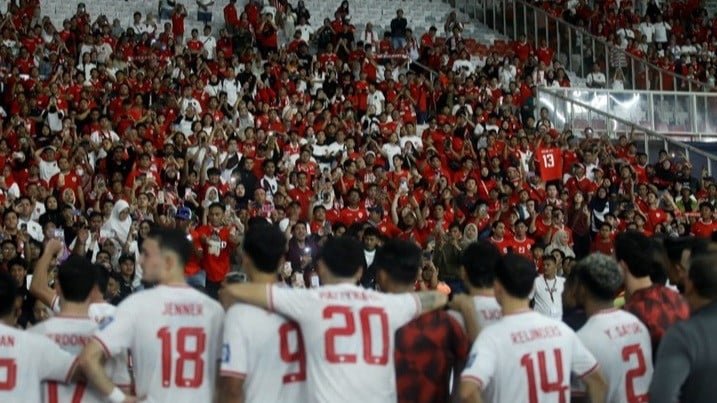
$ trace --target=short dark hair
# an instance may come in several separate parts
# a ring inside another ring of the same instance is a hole
[[[174,252],[179,258],[179,266],[185,266],[191,257],[192,247],[184,232],[174,229],[155,227],[150,230],[148,238],[154,239],[158,244],[160,249]]]
[[[87,300],[92,290],[97,283],[97,275],[96,270],[93,270],[92,265],[85,257],[77,255],[71,255],[68,259],[58,266],[57,279],[61,287],[64,299],[71,302],[82,302]]]
[[[495,278],[495,271],[501,259],[501,254],[497,247],[492,243],[485,241],[480,241],[469,244],[463,252],[461,258],[461,264],[464,268],[467,280],[471,286],[479,288],[486,288],[491,287]]]
[[[577,280],[593,297],[601,301],[612,301],[619,291],[623,284],[623,279],[622,272],[616,260],[609,256],[601,254],[591,254],[576,263],[574,270],[577,272]]]
[[[421,265],[421,249],[413,243],[398,239],[389,239],[376,253],[373,264],[376,269],[385,272],[393,281],[404,285],[413,284],[418,276],[418,271]]]
[[[17,285],[12,277],[7,273],[3,271],[0,271],[0,317],[4,317],[12,313],[15,307],[15,303],[18,293]]]
[[[712,300],[717,299],[717,253],[712,252],[700,255],[692,259],[690,265],[688,272],[688,276],[697,294],[701,297]]]
[[[373,236],[377,238],[381,238],[381,234],[380,232],[377,228],[372,226],[367,226],[363,231],[363,237]]]
[[[109,279],[111,275],[110,271],[104,266],[99,264],[93,264],[92,267],[96,274],[96,283],[99,290],[102,295],[106,297],[108,285]]]
[[[552,261],[552,262],[557,264],[557,260],[556,259],[552,254],[555,250],[550,252],[552,253],[551,254],[547,254],[543,256],[542,260],[544,261],[542,262],[548,261]],[[559,249],[558,251],[560,252]]]
[[[7,265],[8,269],[12,268],[14,266],[21,266],[26,272],[28,269],[28,265],[25,259],[24,259],[20,257],[16,257],[8,261]]]
[[[349,278],[355,276],[364,265],[363,245],[357,239],[347,236],[341,236],[328,239],[328,240],[320,251],[317,260],[322,260],[332,274],[337,277],[344,278]]]
[[[253,225],[247,229],[242,247],[243,252],[251,259],[256,269],[263,273],[276,273],[278,270],[278,266],[286,251],[287,239],[283,232],[275,226],[267,224]]]
[[[522,299],[527,299],[533,289],[535,277],[537,276],[537,272],[533,263],[524,257],[510,252],[501,258],[496,269],[496,279],[503,287],[510,296]]]
[[[618,262],[623,261],[626,265],[629,271],[634,277],[641,278],[649,276],[652,271],[652,265],[649,263],[653,261],[652,250],[652,245],[649,238],[637,231],[628,231],[618,235],[615,240],[615,254]]]

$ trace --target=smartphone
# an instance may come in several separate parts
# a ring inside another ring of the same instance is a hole
[[[56,228],[53,233],[53,237],[58,239],[62,239],[64,241],[65,234],[63,229],[60,229]]]
[[[28,274],[27,276],[26,274],[26,285],[28,292],[30,289],[30,287],[32,282],[33,276],[32,274]]]

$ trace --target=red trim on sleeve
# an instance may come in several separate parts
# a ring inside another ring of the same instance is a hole
[[[65,377],[65,383],[69,383],[72,377],[79,362],[79,354],[73,361],[71,365],[68,369],[67,373]]]
[[[273,288],[271,284],[267,284],[268,302],[268,309],[269,311],[274,312],[273,293]]]
[[[481,390],[483,389],[483,385],[484,385],[483,381],[479,378],[475,376],[471,375],[465,375],[461,376],[461,381],[465,381],[473,383],[478,385]]]
[[[241,372],[229,370],[221,370],[220,372],[220,376],[240,379],[244,379],[246,378],[246,374]]]
[[[108,348],[104,342],[97,336],[94,336],[93,334],[92,339],[93,339],[99,342],[104,352],[106,357],[111,357],[111,354]]]
[[[599,368],[599,364],[596,362],[594,366],[592,367],[587,371],[580,375],[578,375],[578,378],[582,378],[581,379],[595,371]]]

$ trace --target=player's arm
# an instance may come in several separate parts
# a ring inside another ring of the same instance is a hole
[[[448,297],[447,295],[437,291],[425,291],[416,293],[416,295],[421,306],[421,313],[425,313],[437,309],[444,307],[448,301]]]
[[[459,395],[459,401],[462,403],[482,403],[481,388],[479,384],[470,381],[462,380],[460,384]]]
[[[105,351],[100,342],[96,339],[92,338],[87,343],[79,357],[79,366],[87,379],[109,402],[135,402],[134,397],[125,395],[112,381],[105,371],[104,365],[105,357]]]
[[[219,399],[219,403],[244,403],[244,390],[243,392],[244,379],[236,377],[222,376],[220,380]]]
[[[225,308],[230,306],[237,302],[242,302],[266,309],[271,309],[271,301],[270,288],[272,287],[265,284],[258,284],[244,283],[242,284],[232,284],[224,286],[219,292],[220,300],[225,307]]]
[[[602,403],[606,401],[607,391],[607,384],[605,379],[602,373],[598,368],[582,378],[582,380],[585,384],[587,388],[587,393],[590,399],[590,403]]]
[[[30,286],[30,293],[36,298],[52,309],[53,300],[57,297],[55,291],[48,285],[49,269],[56,255],[62,251],[63,246],[62,241],[55,239],[50,239],[46,244],[43,253],[36,264],[33,277]]]
[[[449,302],[449,307],[457,311],[461,314],[465,328],[465,333],[469,341],[474,342],[480,332],[480,328],[477,321],[477,314],[471,297],[465,294],[454,295],[453,300]]]

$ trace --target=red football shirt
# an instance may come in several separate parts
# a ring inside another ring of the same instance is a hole
[[[202,267],[206,270],[207,281],[218,283],[223,281],[230,268],[230,252],[236,245],[230,242],[230,227],[215,228],[210,225],[205,225],[196,229],[196,236],[200,238],[204,235],[207,239],[206,245],[202,245],[203,256],[201,260]]]
[[[538,164],[541,178],[546,182],[562,178],[563,164],[562,150],[559,148],[538,148],[535,153],[535,158]]]

